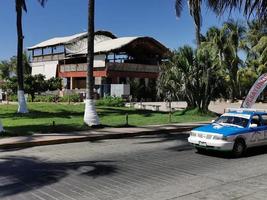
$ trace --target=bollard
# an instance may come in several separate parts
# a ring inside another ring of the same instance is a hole
[[[169,115],[169,123],[171,123],[172,119],[171,121],[172,116],[172,112],[170,110]]]
[[[128,113],[126,113],[125,120],[126,120],[125,125],[128,126],[129,125],[128,120]]]

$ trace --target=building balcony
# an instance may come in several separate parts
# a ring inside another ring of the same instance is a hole
[[[61,54],[57,54],[41,55],[32,57],[31,63],[32,61],[32,63],[39,62],[56,61],[61,60],[65,58],[65,54],[63,53],[59,53]]]
[[[159,73],[159,66],[155,65],[136,64],[132,63],[106,63],[105,66],[101,67],[94,67],[95,72],[96,71],[101,70],[110,71],[129,72],[136,72],[155,73]],[[79,64],[66,64],[60,65],[60,72],[79,72],[86,71],[87,69],[87,63],[83,63]]]

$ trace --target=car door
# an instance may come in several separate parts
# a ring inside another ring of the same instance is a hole
[[[262,114],[261,117],[262,122],[262,126],[263,138],[262,137],[264,144],[267,144],[267,114]]]
[[[265,124],[263,124],[262,116],[258,114],[254,114],[251,119],[250,123],[253,124],[257,124],[257,127],[254,127],[250,128],[247,140],[248,145],[250,146],[254,146],[263,145],[265,141],[265,132],[266,128],[267,128]]]

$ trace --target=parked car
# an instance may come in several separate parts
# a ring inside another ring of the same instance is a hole
[[[232,151],[235,156],[238,157],[242,156],[245,152],[247,148],[263,145],[267,145],[267,112],[261,110],[245,109],[227,109],[229,110],[211,123],[211,124],[199,127],[192,130],[188,139],[189,143],[195,146],[198,151],[201,151],[209,149],[223,151]]]

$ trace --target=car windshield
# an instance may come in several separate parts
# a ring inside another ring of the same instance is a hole
[[[216,121],[215,119],[215,123],[222,124],[237,126],[242,127],[247,127],[248,122],[249,120],[245,118],[232,116],[223,116],[219,117]]]

